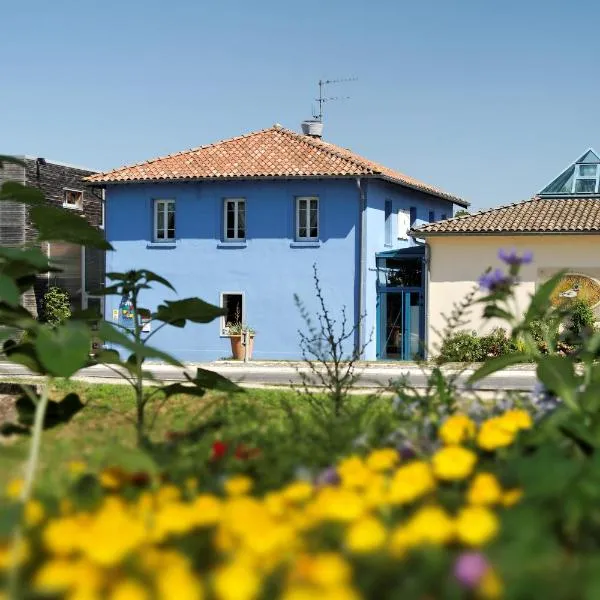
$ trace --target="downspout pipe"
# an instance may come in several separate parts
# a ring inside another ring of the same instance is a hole
[[[363,315],[365,315],[366,299],[366,286],[367,268],[366,245],[366,219],[367,197],[366,184],[362,177],[356,177],[356,183],[359,195],[359,218],[358,222],[359,228],[359,279],[358,302],[358,322],[357,320],[358,334],[357,339],[358,349],[363,349],[365,342],[365,325]]]

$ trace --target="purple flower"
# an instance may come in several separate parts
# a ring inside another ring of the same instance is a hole
[[[454,567],[454,575],[457,581],[465,587],[471,589],[476,587],[490,567],[486,558],[481,552],[464,552],[456,560]]]
[[[508,251],[501,249],[498,253],[498,257],[504,262],[508,265],[513,266],[518,266],[531,263],[533,259],[533,255],[531,251],[527,251],[523,253],[520,257],[515,249]]]
[[[495,292],[508,289],[512,283],[516,280],[511,276],[498,269],[494,270],[496,271],[490,271],[482,275],[479,280],[479,283],[482,288],[486,289],[490,292]]]
[[[315,482],[318,487],[328,486],[330,485],[334,486],[340,484],[340,478],[338,473],[335,467],[328,467],[320,473],[317,477]]]

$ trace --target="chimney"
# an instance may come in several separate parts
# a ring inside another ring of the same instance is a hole
[[[301,125],[303,134],[311,137],[320,139],[322,137],[323,129],[323,121],[316,119],[308,119],[303,121]]]

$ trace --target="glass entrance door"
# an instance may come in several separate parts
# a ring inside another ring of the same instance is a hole
[[[380,291],[379,298],[379,318],[378,353],[380,358],[391,360],[412,360],[422,357],[423,353],[422,342],[422,320],[423,296],[420,290],[401,290]]]

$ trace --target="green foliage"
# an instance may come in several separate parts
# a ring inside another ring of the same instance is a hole
[[[55,286],[48,289],[44,295],[43,300],[43,320],[51,326],[54,327],[64,323],[71,315],[71,310],[70,297],[67,291]]]
[[[506,330],[500,328],[496,328],[487,335],[479,336],[474,332],[458,331],[444,338],[442,342],[438,358],[438,362],[442,363],[449,362],[481,362],[487,359],[505,355],[518,351],[516,345],[507,335]]]
[[[587,302],[581,299],[576,299],[568,305],[569,317],[568,328],[573,335],[577,338],[594,329],[595,319],[594,312]]]

